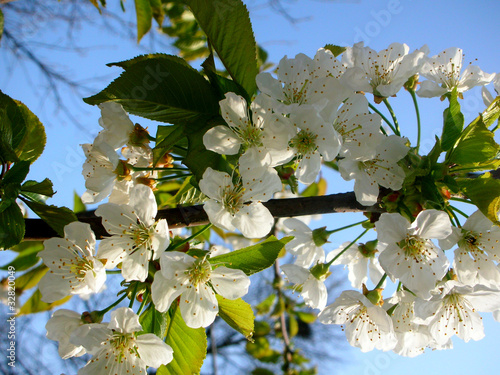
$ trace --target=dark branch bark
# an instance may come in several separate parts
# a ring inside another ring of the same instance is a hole
[[[356,200],[353,192],[341,193],[323,196],[280,199],[273,199],[263,203],[270,211],[275,218],[292,217],[317,214],[339,213],[350,212],[384,212],[380,206],[376,205],[368,207],[360,205]],[[176,208],[165,209],[158,212],[157,219],[166,219],[170,228],[177,228],[204,225],[209,222],[207,215],[204,210],[202,205],[184,207],[180,206]],[[24,240],[44,240],[49,238],[58,236],[56,232],[46,223],[40,219],[25,219],[26,229]],[[97,238],[99,239],[109,236],[102,225],[100,217],[96,217],[93,213],[87,213],[79,216],[79,221],[89,223]]]

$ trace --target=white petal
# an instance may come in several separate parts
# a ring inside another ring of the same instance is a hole
[[[165,365],[172,361],[173,357],[173,349],[154,334],[145,334],[137,337],[136,341],[137,345],[137,349],[140,356],[147,366],[155,368],[159,368],[162,364]]]
[[[210,129],[204,134],[203,139],[203,143],[206,148],[211,151],[215,152],[219,154],[228,155],[233,155],[238,153],[242,142],[228,126],[219,125]]]
[[[157,205],[155,197],[153,192],[151,188],[145,185],[141,184],[134,186],[130,192],[130,199],[129,204],[133,209],[135,214],[143,224],[150,226],[154,223],[157,212]]]
[[[268,209],[261,203],[252,203],[252,204],[244,206],[233,219],[233,225],[247,238],[261,238],[267,235],[271,230],[274,224],[274,218]]]
[[[187,326],[193,328],[207,327],[214,321],[218,311],[218,305],[217,300],[213,291],[209,286],[203,284],[196,287],[192,287],[183,293],[180,300],[180,307],[182,316]]]
[[[186,290],[186,287],[181,286],[176,279],[171,280],[164,277],[158,271],[155,275],[151,288],[152,298],[155,307],[159,312],[163,312],[167,311],[172,303],[182,292]]]
[[[216,292],[225,298],[232,300],[239,298],[246,294],[247,294],[250,283],[249,277],[242,271],[238,269],[231,269],[224,266],[220,266],[213,270],[210,276],[211,283]]]
[[[126,307],[121,307],[111,312],[110,322],[107,327],[112,330],[119,331],[123,333],[130,333],[138,331],[142,331],[142,327],[139,322],[139,318],[137,314],[130,308]]]

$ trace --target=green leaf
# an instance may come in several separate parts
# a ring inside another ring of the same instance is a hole
[[[89,104],[98,104],[108,101],[114,101],[120,103],[129,113],[150,119],[174,124],[189,121],[197,121],[201,118],[209,118],[219,113],[219,106],[218,101],[208,81],[194,69],[182,63],[178,63],[176,59],[160,57],[143,58],[132,64],[125,64],[125,71],[105,89],[99,93],[83,100]]]
[[[153,304],[150,304],[146,311],[141,314],[139,321],[143,329],[143,333],[153,333],[161,339],[165,337],[167,326],[167,322],[168,312],[162,313],[158,312],[155,308]]]
[[[286,237],[278,241],[273,235],[261,243],[214,257],[210,259],[210,263],[214,264],[217,263],[224,264],[227,268],[239,269],[249,275],[259,272],[269,267],[274,263],[285,244],[292,240],[293,237]]]
[[[471,179],[456,179],[465,194],[481,211],[488,218],[497,225],[500,225],[500,221],[498,219],[498,213],[500,210],[500,180],[492,177],[490,173],[485,173],[484,175]]]
[[[336,58],[346,50],[346,47],[342,47],[337,45],[330,44],[326,44],[323,48],[330,51]]]
[[[47,197],[52,197],[55,193],[53,190],[53,186],[51,181],[47,178],[41,182],[37,182],[32,180],[26,181],[21,187],[21,192],[24,196],[29,198],[32,200],[39,202],[44,203]]]
[[[164,16],[162,4],[162,0],[149,0],[151,7],[153,15],[153,17],[157,23],[159,27],[161,27],[163,22]]]
[[[29,172],[30,162],[25,161],[21,161],[14,164],[11,169],[8,170],[4,177],[2,181],[1,180],[2,185],[12,184],[19,185],[23,182]]]
[[[480,163],[488,161],[491,159],[495,158],[499,150],[499,146],[494,139],[494,135],[486,126],[480,118],[472,123],[464,130],[455,147],[452,151],[448,160],[450,164],[457,164]]]
[[[16,101],[17,105],[26,125],[26,131],[22,140],[16,148],[16,151],[20,160],[24,160],[34,162],[43,152],[46,142],[46,135],[44,127],[36,115],[31,112],[23,103]]]
[[[256,91],[256,83],[255,78],[258,72],[257,63],[257,49],[247,8],[242,1],[236,0],[219,0],[215,1],[197,0],[186,0],[185,3],[189,6],[200,26],[207,36],[210,44],[234,81],[241,85],[251,97]]]
[[[0,157],[6,161],[15,162],[19,160],[32,161],[36,160],[43,150],[46,142],[46,137],[44,127],[36,116],[22,103],[11,98],[0,91]]]
[[[272,375],[276,374],[274,372],[269,370],[265,368],[260,368],[260,367],[258,368],[254,368],[256,369],[252,370],[251,375]]]
[[[253,335],[255,317],[250,305],[240,298],[235,300],[230,300],[218,295],[216,295],[219,307],[219,315],[230,327],[243,334],[249,341]]]
[[[169,318],[167,336],[165,341],[173,350],[173,359],[169,364],[160,366],[157,371],[157,375],[199,374],[207,349],[207,340],[204,328],[193,329],[187,326],[182,318],[179,308],[175,308],[174,315]]]
[[[158,162],[168,151],[172,150],[174,145],[176,144],[185,137],[184,128],[180,123],[176,125],[168,126],[158,126],[156,138],[156,144],[153,150],[153,165],[156,166]]]
[[[19,243],[23,240],[25,232],[25,225],[23,216],[20,207],[16,203],[12,203],[1,212],[0,213],[0,250],[6,249]]]
[[[139,43],[142,37],[150,30],[153,13],[150,2],[150,0],[135,0],[135,4],[137,23],[137,42]]]
[[[317,182],[315,182],[308,186],[302,191],[300,195],[304,197],[320,196],[325,194],[327,189],[327,182],[324,178],[320,178]]]
[[[37,253],[43,249],[43,244],[39,241],[24,241],[10,250],[18,251],[17,257],[7,264],[1,267],[0,269],[4,270],[8,270],[9,267],[14,267],[18,271],[22,271],[27,269],[31,267],[36,264],[39,260]],[[19,252],[16,248],[22,248]]]
[[[24,304],[20,309],[18,316],[23,315],[46,311],[50,310],[57,306],[61,305],[67,302],[72,296],[68,296],[58,301],[51,303],[46,303],[41,300],[42,295],[38,288],[33,294]]]
[[[73,212],[76,214],[83,212],[84,212],[87,210],[86,206],[83,202],[81,198],[77,193],[78,192],[74,191],[73,206]]]
[[[463,128],[464,122],[464,117],[460,110],[460,105],[458,101],[458,97],[456,89],[449,95],[450,106],[443,113],[444,120],[443,131],[441,139],[441,146],[444,151],[450,150],[454,145],[457,140],[460,136]]]
[[[309,324],[311,324],[315,322],[317,318],[317,315],[313,313],[310,313],[301,311],[297,311],[296,313],[295,311],[296,316],[303,322]]]
[[[191,66],[183,59],[179,57],[174,55],[170,55],[162,53],[156,53],[152,54],[146,54],[137,56],[131,59],[118,62],[107,63],[106,65],[110,67],[113,66],[117,66],[122,68],[126,70],[139,62],[142,62],[148,60],[166,59],[185,66],[191,68]]]
[[[62,237],[64,236],[64,229],[65,225],[78,220],[75,214],[69,209],[65,207],[59,207],[52,205],[48,205],[41,203],[27,200],[23,200],[28,206],[34,212],[52,228]]]
[[[48,267],[42,264],[35,268],[30,270],[27,272],[16,278],[16,290],[23,291],[36,287],[41,279],[46,273],[48,271]]]
[[[500,96],[497,96],[497,97],[480,116],[487,127],[491,126],[500,116]]]
[[[276,298],[276,294],[270,294],[270,295],[257,305],[255,307],[257,311],[257,314],[263,315],[269,313],[274,303]]]

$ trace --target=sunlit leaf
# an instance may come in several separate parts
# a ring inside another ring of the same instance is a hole
[[[219,307],[219,316],[231,327],[244,335],[247,339],[251,339],[254,329],[254,322],[255,318],[251,306],[240,298],[235,300],[226,299],[220,295],[216,295]]]

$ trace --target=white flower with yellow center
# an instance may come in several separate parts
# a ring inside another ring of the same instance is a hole
[[[270,169],[258,179],[248,179],[242,170],[242,179],[234,185],[231,178],[227,173],[214,170],[209,167],[205,171],[199,185],[202,192],[210,198],[203,206],[211,222],[215,225],[229,231],[239,230],[246,238],[261,238],[268,234],[274,223],[274,219],[270,212],[261,202],[266,201],[271,198],[275,192],[281,190],[281,180],[274,169]]]
[[[464,92],[476,86],[483,86],[491,82],[495,75],[483,72],[478,66],[470,65],[461,73],[463,62],[463,53],[461,48],[452,47],[445,50],[435,56],[424,58],[424,62],[420,70],[420,74],[428,80],[422,82],[417,94],[421,97],[432,97],[441,96],[456,89],[460,95]]]
[[[168,310],[173,301],[180,296],[179,306],[185,323],[192,328],[206,327],[213,322],[218,312],[218,304],[215,293],[219,294],[223,297],[232,300],[239,298],[246,294],[251,281],[242,270],[232,269],[222,266],[213,268],[206,258],[195,258],[181,252],[173,251],[163,253],[160,259],[161,271],[156,273],[152,284],[152,299],[156,309],[161,312]]]
[[[289,218],[283,221],[284,228],[290,231],[288,234],[294,236],[294,238],[284,246],[288,252],[296,257],[295,265],[302,267],[309,267],[313,264],[325,261],[325,252],[321,245],[317,244],[313,235],[313,230],[311,230],[307,224],[295,218]]]
[[[376,147],[376,152],[375,157],[358,160],[347,158],[340,160],[338,164],[341,175],[347,181],[355,179],[354,190],[357,201],[363,205],[369,206],[376,203],[379,193],[379,185],[396,191],[402,188],[405,176],[405,171],[396,163],[400,160],[405,157],[409,149],[406,145],[406,138],[402,138],[395,135],[392,135],[382,140]],[[367,148],[370,149],[369,143]]]
[[[147,375],[146,366],[157,368],[170,362],[173,358],[173,352],[172,348],[155,335],[150,333],[138,335],[137,333],[143,330],[138,317],[131,308],[123,307],[111,312],[111,320],[107,327],[103,325],[89,325],[88,333],[82,337],[73,337],[72,341],[83,346],[93,357],[83,368],[78,371],[78,375],[114,374]]]
[[[227,155],[234,155],[243,152],[239,159],[240,169],[245,171],[254,178],[259,178],[270,167],[278,165],[290,159],[292,155],[287,150],[287,145],[295,130],[285,117],[270,113],[266,113],[257,100],[253,102],[250,108],[252,116],[249,115],[246,100],[242,97],[231,92],[227,92],[225,100],[220,101],[221,114],[228,126],[218,125],[208,130],[203,137],[203,142],[206,148],[217,153]]]
[[[378,235],[378,249],[380,253],[379,259],[381,267],[393,279],[399,279],[406,287],[423,299],[427,299],[431,297],[430,291],[435,288],[437,282],[443,278],[448,270],[449,262],[444,252],[433,243],[430,239],[443,239],[449,236],[452,232],[450,219],[445,212],[431,209],[420,212],[414,222],[410,222],[398,213],[383,213],[375,225]]]
[[[446,250],[452,248],[456,243],[458,246],[454,253],[454,258],[453,267],[459,281],[466,285],[473,286],[477,284],[481,284],[492,287],[500,288],[500,270],[496,264],[500,256],[500,229],[496,226],[480,211],[476,211],[467,220],[461,228],[453,228],[453,233],[448,237],[439,241],[440,246]]]
[[[326,307],[318,316],[319,321],[324,324],[336,324],[343,325],[348,342],[353,346],[360,348],[362,352],[366,352],[376,349],[384,351],[392,350],[395,346],[397,342],[394,332],[392,320],[383,308],[370,302],[370,300],[358,291],[347,290],[343,292],[335,301],[334,303]]]
[[[96,215],[102,217],[103,226],[111,236],[102,240],[99,247],[99,257],[106,260],[106,268],[111,269],[122,263],[122,274],[126,281],[135,280],[143,281],[147,278],[149,261],[158,259],[161,251],[165,250],[169,244],[168,224],[164,219],[156,221],[157,205],[152,189],[144,185],[137,185],[131,191],[129,205],[120,205],[112,203],[102,204],[96,211]]]
[[[478,341],[484,337],[484,332],[482,319],[478,312],[492,312],[500,308],[500,292],[496,289],[491,289],[483,285],[469,286],[465,286],[457,281],[451,280],[443,283],[438,287],[439,293],[434,295],[429,301],[415,300],[415,313],[418,323],[427,325],[430,333],[434,339],[438,344],[445,344],[452,336],[456,335],[467,343],[470,340]]]
[[[293,151],[298,163],[295,174],[299,182],[306,184],[311,184],[316,178],[320,170],[322,158],[327,161],[331,161],[338,155],[341,145],[341,137],[330,123],[325,122],[322,117],[318,115],[314,109],[300,111],[302,112],[293,118],[294,125],[297,127],[297,133],[289,142],[289,148]]]
[[[299,289],[300,294],[303,298],[307,306],[321,310],[325,308],[327,301],[327,289],[324,282],[328,274],[321,275],[318,279],[309,269],[292,264],[286,264],[281,266],[281,268],[290,282],[295,284],[294,289]]]
[[[425,46],[413,53],[409,53],[409,48],[406,44],[392,43],[388,48],[378,52],[368,47],[365,47],[363,42],[359,42],[352,47],[347,47],[342,57],[342,61],[348,68],[343,77],[349,78],[349,82],[356,91],[372,92],[376,97],[385,98],[395,95],[403,86],[408,79],[418,72],[419,66],[421,60],[427,52],[427,47]]]
[[[48,271],[39,282],[39,288],[44,302],[51,303],[61,299],[69,295],[86,295],[99,292],[106,279],[106,275],[104,266],[95,256],[95,245],[96,241],[95,236],[88,224],[79,222],[74,222],[65,226],[64,230],[65,238],[54,238],[44,241],[44,250],[38,254],[49,269]]]

